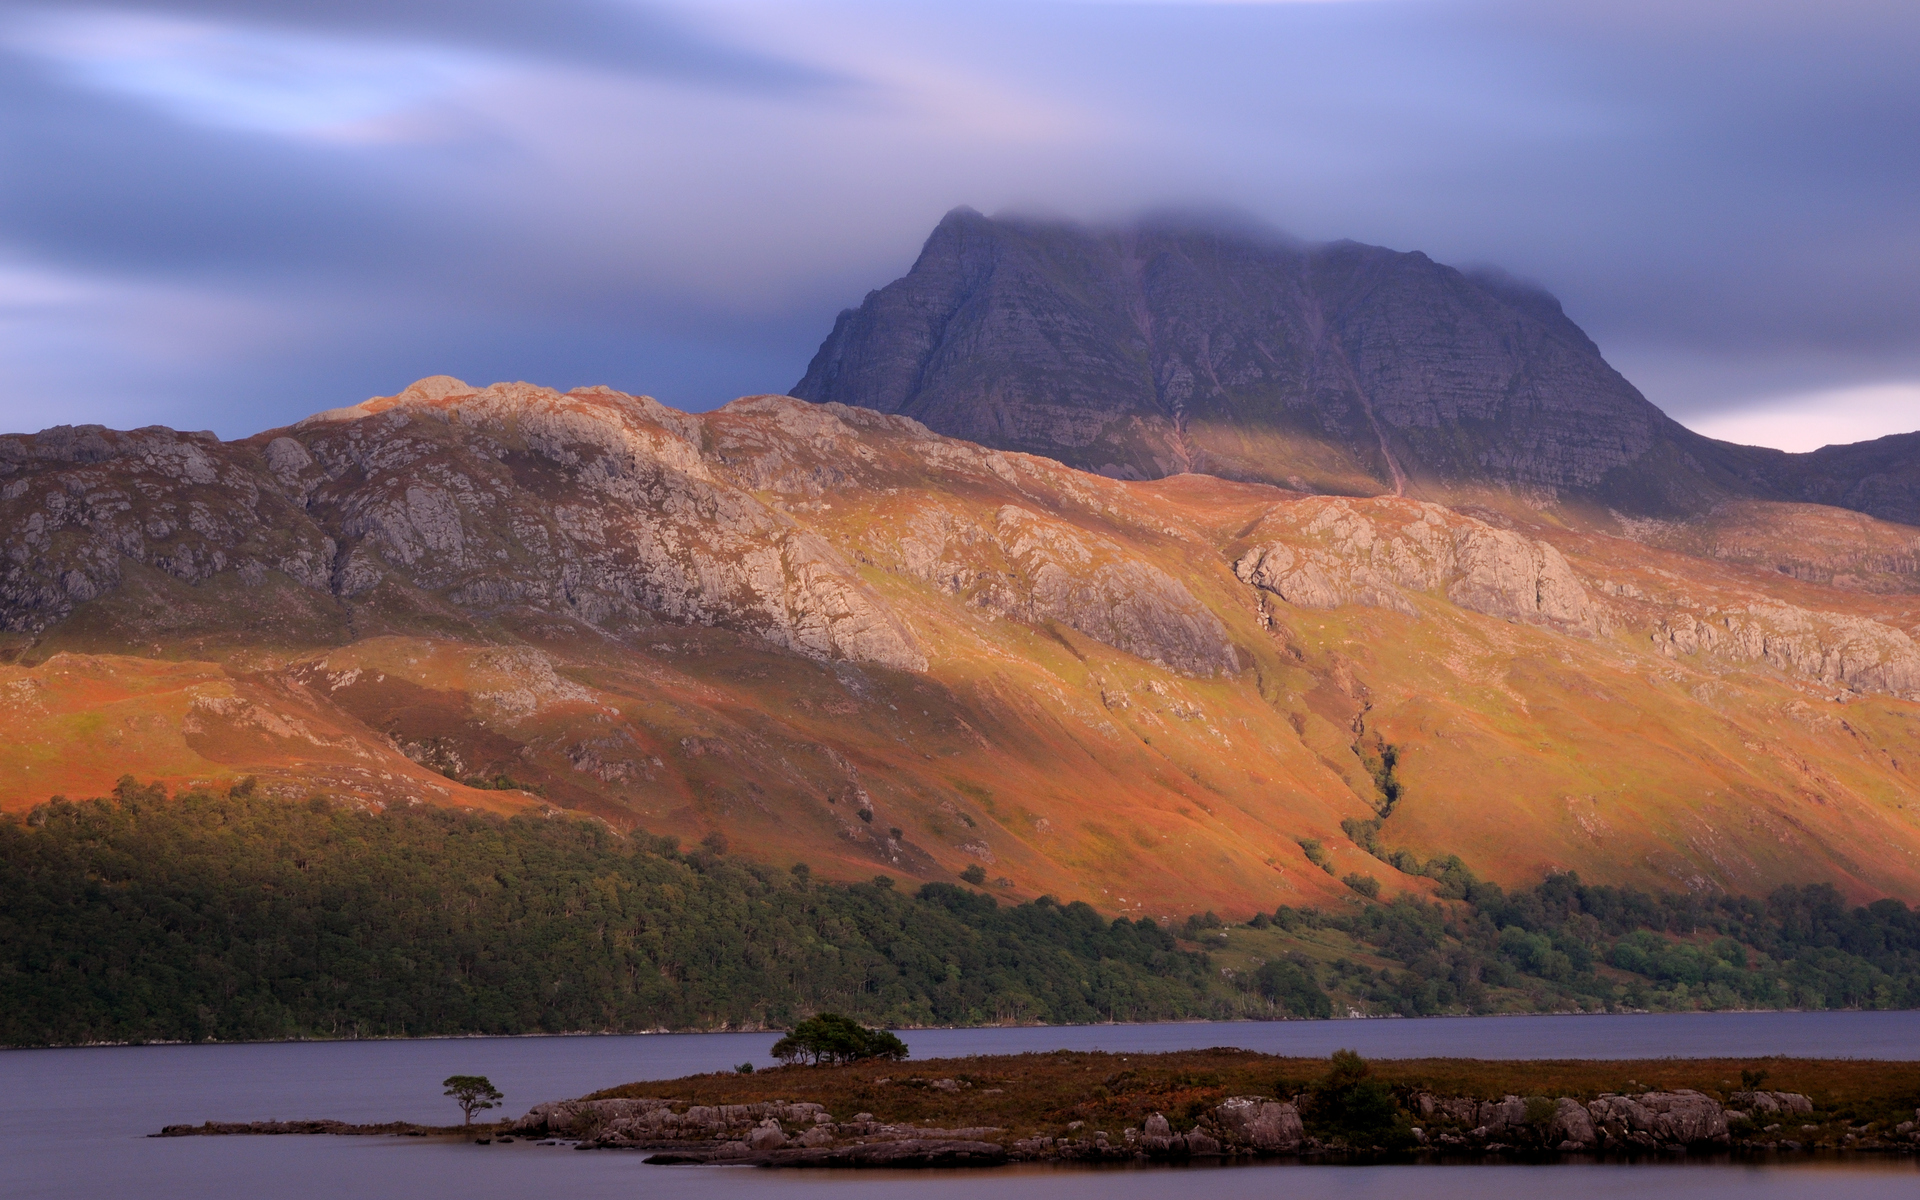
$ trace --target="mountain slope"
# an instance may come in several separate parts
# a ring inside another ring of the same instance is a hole
[[[1631,515],[1698,514],[1727,497],[1797,500],[1854,508],[1893,520],[1920,521],[1920,484],[1911,440],[1790,455],[1710,441],[1671,421],[1620,376],[1550,294],[1494,273],[1464,274],[1424,256],[1346,242],[1316,245],[1188,223],[1149,223],[1114,231],[984,216],[959,208],[939,223],[910,272],[841,315],[792,395],[910,415],[945,434],[1041,455],[1120,478],[1152,478],[1189,470],[1342,495],[1406,494],[1453,502],[1493,490],[1598,503]]]
[[[1592,881],[1756,893],[1782,883],[1833,881],[1853,896],[1915,895],[1920,881],[1914,705],[1920,691],[1911,531],[1808,505],[1726,508],[1722,527],[1642,521],[1633,540],[1399,497],[1339,498],[1196,475],[1129,483],[942,437],[903,416],[761,396],[697,417],[609,390],[467,385],[444,377],[233,444],[166,430],[61,429],[0,439],[0,624],[7,628],[0,806],[105,792],[123,771],[180,784],[256,775],[273,795],[576,810],[692,840],[720,832],[740,851],[839,878],[949,879],[977,864],[1009,895],[1054,894],[1137,916],[1337,902],[1351,873],[1425,895],[1421,864],[1451,853],[1503,883],[1571,867]],[[1774,531],[1749,552],[1748,527]]]

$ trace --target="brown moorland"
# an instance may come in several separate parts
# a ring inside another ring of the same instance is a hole
[[[880,1122],[946,1128],[992,1126],[1004,1129],[1011,1138],[1066,1135],[1075,1121],[1118,1138],[1125,1127],[1140,1127],[1151,1113],[1164,1113],[1178,1132],[1228,1097],[1244,1095],[1291,1097],[1307,1091],[1328,1072],[1327,1059],[1271,1056],[1235,1048],[1143,1054],[1072,1051],[830,1066],[797,1066],[631,1083],[593,1093],[584,1099],[655,1097],[704,1106],[782,1100],[822,1104],[838,1121],[869,1111]],[[1767,1057],[1695,1059],[1510,1061],[1436,1058],[1368,1061],[1373,1074],[1403,1098],[1417,1091],[1494,1100],[1509,1095],[1591,1099],[1602,1094],[1693,1089],[1722,1102],[1741,1087],[1742,1071],[1764,1071],[1766,1089],[1805,1094],[1815,1103],[1814,1130],[1799,1134],[1802,1142],[1842,1141],[1851,1126],[1911,1121],[1920,1098],[1920,1063]],[[951,1091],[934,1085],[944,1079],[960,1085]]]

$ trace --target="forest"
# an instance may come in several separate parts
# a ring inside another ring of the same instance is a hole
[[[423,806],[370,813],[318,798],[295,805],[238,787],[227,795],[194,790],[175,796],[124,779],[110,799],[52,802],[0,823],[0,1042],[12,1045],[785,1026],[823,1008],[890,1025],[1174,1019],[1208,1013],[1206,959],[1151,921],[1106,920],[1084,903],[1006,905],[957,885],[931,884],[909,894],[885,876],[848,886],[812,881],[804,867],[782,872],[729,855],[718,837],[694,849],[575,818],[499,817]]]
[[[372,812],[319,798],[295,804],[240,787],[175,794],[125,778],[109,798],[52,802],[0,821],[0,1043],[17,1045],[668,1029],[785,1028],[824,1010],[890,1026],[1379,1014],[1724,1008],[1920,1008],[1920,915],[1894,899],[1850,907],[1831,887],[1780,888],[1765,898],[1663,894],[1589,885],[1565,874],[1508,893],[1454,862],[1439,874],[1441,899],[1352,900],[1342,911],[1283,908],[1233,925],[1205,913],[1169,929],[1148,920],[1108,919],[1083,902],[1004,903],[982,889],[934,882],[909,892],[885,874],[853,885],[815,880],[803,864],[784,871],[731,854],[717,835],[695,847],[572,817],[499,816],[421,806]]]

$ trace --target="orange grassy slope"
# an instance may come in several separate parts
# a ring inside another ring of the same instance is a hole
[[[51,530],[35,552],[50,578],[99,581],[32,592],[15,579],[8,666],[0,667],[0,808],[105,791],[122,772],[184,784],[257,776],[276,793],[582,813],[691,840],[719,831],[739,850],[832,876],[949,879],[976,863],[1011,897],[1049,892],[1137,916],[1339,902],[1350,871],[1379,876],[1389,893],[1431,891],[1348,840],[1342,821],[1382,817],[1380,843],[1423,858],[1457,853],[1479,874],[1516,884],[1562,868],[1596,881],[1755,893],[1784,882],[1834,881],[1853,896],[1920,896],[1913,730],[1920,660],[1908,632],[1906,530],[1809,506],[1749,508],[1694,527],[1628,527],[1609,517],[1316,496],[1196,475],[1126,484],[936,436],[905,419],[761,396],[697,418],[599,388],[563,395],[519,384],[477,389],[443,379],[236,444],[101,433],[103,450],[18,438],[0,511],[12,530]],[[1840,567],[1783,571],[1754,549],[1767,522],[1802,561]],[[1323,843],[1334,874],[1306,860],[1306,839]]]

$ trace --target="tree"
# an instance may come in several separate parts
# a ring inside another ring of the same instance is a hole
[[[1394,1148],[1411,1141],[1407,1122],[1402,1119],[1396,1099],[1387,1083],[1372,1076],[1371,1066],[1354,1050],[1344,1049],[1332,1054],[1327,1075],[1310,1090],[1309,1117],[1319,1135],[1344,1140],[1357,1149],[1378,1146]]]
[[[979,863],[968,865],[960,874],[960,878],[970,884],[977,886],[983,885],[987,879],[986,871]]]
[[[799,1023],[790,1033],[776,1042],[771,1051],[773,1056],[785,1063],[806,1061],[815,1065],[845,1063],[872,1058],[903,1060],[908,1056],[908,1048],[890,1031],[863,1027],[852,1019],[837,1013],[821,1013]]]
[[[454,1098],[464,1112],[466,1125],[471,1125],[474,1112],[495,1108],[504,1097],[485,1076],[465,1075],[453,1075],[442,1081],[446,1090],[443,1095]]]
[[[1332,1003],[1310,972],[1293,962],[1279,960],[1266,962],[1254,974],[1253,985],[1263,998],[1283,1006],[1290,1015],[1297,1017],[1326,1018],[1332,1016]]]

